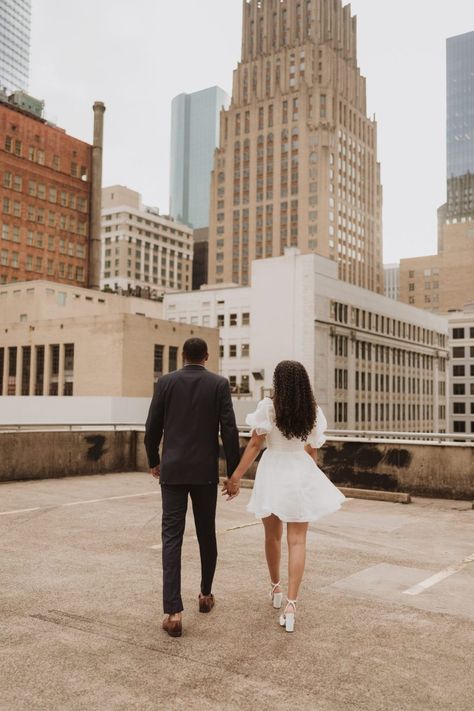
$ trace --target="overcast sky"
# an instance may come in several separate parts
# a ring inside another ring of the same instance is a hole
[[[33,14],[30,93],[46,101],[47,116],[73,135],[90,142],[92,135],[92,101],[101,100],[107,104],[104,163],[104,184],[121,183],[141,192],[145,202],[167,212],[169,200],[169,156],[170,102],[175,95],[217,85],[231,93],[232,74],[240,55],[241,29],[241,0],[83,0],[76,2],[61,0],[33,0]],[[379,152],[384,190],[384,262],[436,252],[436,208],[445,201],[445,37],[474,30],[474,7],[471,0],[353,0],[352,9],[358,16],[359,65],[368,82],[368,111],[378,119]]]

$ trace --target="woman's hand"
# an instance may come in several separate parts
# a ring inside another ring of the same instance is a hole
[[[232,477],[224,482],[222,489],[222,495],[227,497],[228,501],[238,496],[240,492],[240,481]]]

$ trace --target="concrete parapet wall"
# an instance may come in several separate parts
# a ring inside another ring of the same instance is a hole
[[[101,474],[134,470],[136,461],[136,434],[130,431],[90,432],[50,432],[39,432],[0,433],[0,481],[14,481],[53,478],[80,475]]]
[[[341,441],[329,440],[319,453],[320,466],[337,486],[410,493],[414,495],[463,499],[474,499],[474,445],[408,442],[400,443],[371,442],[354,439]],[[10,481],[126,471],[146,471],[148,467],[143,442],[143,432],[125,431],[81,432],[45,432],[0,433],[0,481]],[[225,462],[221,448],[220,475],[226,475]],[[255,464],[249,472],[248,478],[255,478]],[[242,451],[249,440],[243,436],[241,443]]]

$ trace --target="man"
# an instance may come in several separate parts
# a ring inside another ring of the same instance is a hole
[[[219,427],[223,443],[229,477],[238,465],[240,456],[239,437],[234,414],[229,383],[226,379],[206,370],[205,365],[209,357],[207,345],[201,338],[190,338],[184,345],[182,354],[184,363],[183,369],[164,376],[157,382],[146,425],[145,445],[152,476],[160,480],[162,495],[162,526],[163,600],[165,617],[162,628],[171,636],[178,637],[182,635],[181,552],[189,494],[191,498],[201,560],[201,589],[199,597],[199,612],[209,613],[214,605],[212,585],[217,559],[215,520],[217,498],[219,447]],[[161,464],[158,451],[164,433]]]

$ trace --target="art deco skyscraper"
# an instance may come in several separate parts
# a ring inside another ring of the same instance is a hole
[[[17,90],[26,91],[28,87],[29,71],[30,38],[31,18],[31,0],[2,0],[0,4],[0,90],[6,89],[8,93]]]
[[[356,20],[340,0],[243,0],[242,58],[234,74],[232,102],[229,109],[221,113],[220,145],[215,156],[211,193],[209,279],[211,283],[233,282],[247,285],[251,260],[282,254],[287,246],[296,246],[303,252],[316,252],[337,261],[341,279],[381,293],[383,289],[380,168],[377,159],[377,124],[367,117],[365,81],[357,65]]]

